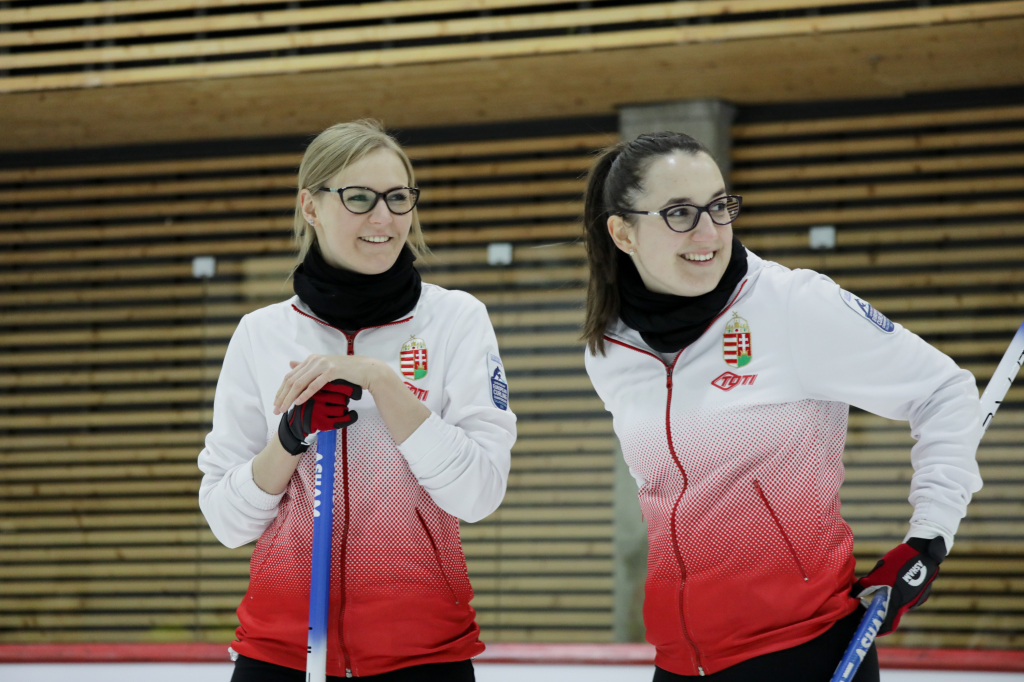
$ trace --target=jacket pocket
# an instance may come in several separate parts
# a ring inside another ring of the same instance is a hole
[[[284,518],[279,516],[273,523],[271,527],[267,529],[257,542],[257,546],[254,550],[250,563],[250,586],[257,583],[264,567],[273,554],[279,537],[284,526]],[[267,535],[272,529],[273,533],[268,540]]]
[[[757,479],[753,479],[753,485],[758,495],[780,533],[798,569],[803,577],[804,581],[808,581],[809,577],[802,563],[799,558],[790,538],[770,503]]]
[[[439,548],[422,514],[417,507],[414,510],[421,526],[425,532],[433,553],[438,570],[448,590],[457,605],[460,602],[446,574],[441,559]]]

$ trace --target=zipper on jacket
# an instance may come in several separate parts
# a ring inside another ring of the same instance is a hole
[[[346,595],[347,561],[347,541],[350,521],[349,488],[349,481],[347,455],[347,429],[341,429],[342,453],[343,503],[343,523],[339,562],[340,560],[340,612],[338,622],[338,644],[344,658],[345,672],[346,679],[353,677],[352,666],[349,653],[345,645],[344,634],[344,621],[347,602]],[[343,332],[347,340],[347,355],[354,355],[354,340],[358,331],[350,336],[347,332]]]
[[[417,517],[430,543],[438,569],[456,605],[460,603],[451,583],[448,578],[444,570],[439,550],[434,538],[428,527],[422,514],[418,508],[414,508]]]
[[[344,643],[344,619],[346,607],[346,564],[347,540],[350,521],[350,510],[349,481],[347,455],[347,429],[341,429],[342,452],[343,502],[343,526],[341,538],[340,558],[340,611],[338,619],[338,638],[337,646],[344,656],[345,672],[346,679],[354,677],[350,655]],[[340,332],[344,335],[347,341],[347,355],[354,355],[354,344],[356,336],[362,331],[397,325],[413,319],[412,315],[389,323],[358,329],[351,333],[333,326],[315,316],[303,311],[293,304],[292,309],[299,314],[325,326]]]
[[[679,602],[680,622],[684,637],[694,651],[699,675],[705,676],[700,650],[690,636],[684,617],[686,572],[676,527],[677,510],[688,487],[688,476],[674,448],[671,431],[671,408],[674,366],[685,349],[679,352],[671,364],[667,363],[660,357],[652,353],[617,340],[605,335],[604,339],[616,344],[650,356],[663,364],[666,370],[666,387],[667,391],[666,410],[666,428],[667,440],[670,453],[683,478],[683,489],[673,506],[670,526],[673,546],[681,573],[681,581]],[[744,280],[733,298],[722,311],[708,325],[705,331],[727,312],[738,299],[748,280]]]
[[[700,676],[705,676],[700,651],[690,635],[684,617],[686,574],[686,570],[679,544],[676,526],[677,510],[688,487],[688,479],[685,469],[678,457],[673,444],[671,430],[671,408],[674,366],[683,352],[678,353],[671,365],[658,356],[652,353],[617,340],[605,335],[605,340],[654,358],[665,367],[667,396],[666,405],[666,430],[667,442],[672,458],[683,478],[683,489],[677,498],[672,508],[670,520],[670,530],[674,551],[680,568],[681,582],[679,594],[679,610],[680,624],[685,639],[693,650],[696,660],[696,666]]]
[[[677,525],[677,515],[678,509],[688,488],[688,478],[684,467],[679,459],[674,447],[671,431],[671,406],[673,387],[673,375],[675,363],[678,359],[678,355],[671,365],[665,363],[667,396],[666,403],[666,430],[667,440],[670,452],[683,478],[683,489],[673,506],[670,526],[673,544],[681,574],[681,580],[679,598],[680,623],[685,638],[692,648],[695,654],[699,675],[704,677],[700,651],[689,633],[684,613],[685,603],[686,570],[678,537]]]
[[[805,582],[810,580],[808,575],[802,564],[788,535],[771,505],[757,479],[753,479],[753,484],[757,492],[781,534]]]
[[[350,520],[349,487],[349,477],[347,464],[347,430],[342,428],[342,464],[343,486],[343,520],[342,541],[340,551],[340,612],[338,626],[340,648],[344,657],[346,673],[346,677],[353,677],[352,666],[348,650],[344,642],[344,619],[347,602],[346,595],[347,562],[346,558],[347,552],[347,542]]]

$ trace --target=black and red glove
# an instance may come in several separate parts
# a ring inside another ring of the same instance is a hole
[[[888,634],[896,629],[903,614],[908,610],[924,603],[930,594],[932,585],[947,552],[943,538],[939,537],[933,539],[911,538],[886,554],[876,565],[869,574],[856,582],[849,595],[857,597],[874,586],[888,586],[892,588],[887,614],[878,634]]]
[[[362,391],[360,386],[339,379],[328,383],[304,403],[294,406],[281,417],[278,433],[280,441],[285,450],[294,456],[304,453],[310,444],[306,442],[310,435],[317,432],[345,428],[357,420],[358,414],[348,409],[349,401],[361,399]]]

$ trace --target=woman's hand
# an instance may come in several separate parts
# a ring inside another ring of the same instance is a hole
[[[342,379],[359,386],[373,395],[379,412],[395,442],[401,445],[430,415],[430,410],[410,392],[400,376],[385,363],[376,359],[355,355],[311,355],[301,362],[290,361],[292,369],[285,377],[275,399],[274,414],[283,414],[293,405],[304,403],[326,384],[336,379]]]
[[[318,355],[312,354],[300,362],[290,361],[291,370],[285,377],[275,397],[274,414],[281,414],[287,411],[292,405],[304,403],[329,382],[338,379],[343,379],[359,386],[372,393],[376,381],[381,375],[381,371],[391,371],[386,364],[376,359],[355,355]]]
[[[930,594],[932,583],[939,572],[939,567],[947,553],[944,538],[925,539],[914,537],[887,553],[866,576],[854,583],[850,597],[860,597],[871,593],[873,588],[884,586],[892,588],[887,612],[884,621],[878,629],[879,637],[895,630],[906,611],[922,605]]]

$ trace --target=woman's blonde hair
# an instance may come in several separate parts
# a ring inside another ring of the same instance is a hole
[[[300,195],[303,189],[315,193],[327,184],[331,178],[372,151],[382,148],[392,151],[399,157],[406,169],[409,187],[416,187],[413,168],[410,160],[398,142],[386,133],[381,122],[369,119],[355,121],[333,125],[322,132],[308,145],[298,170],[298,188],[293,226],[294,236],[298,249],[296,266],[302,263],[316,238],[315,230],[303,216]],[[406,243],[415,255],[422,256],[429,252],[424,239],[417,210],[413,208],[411,229]]]

